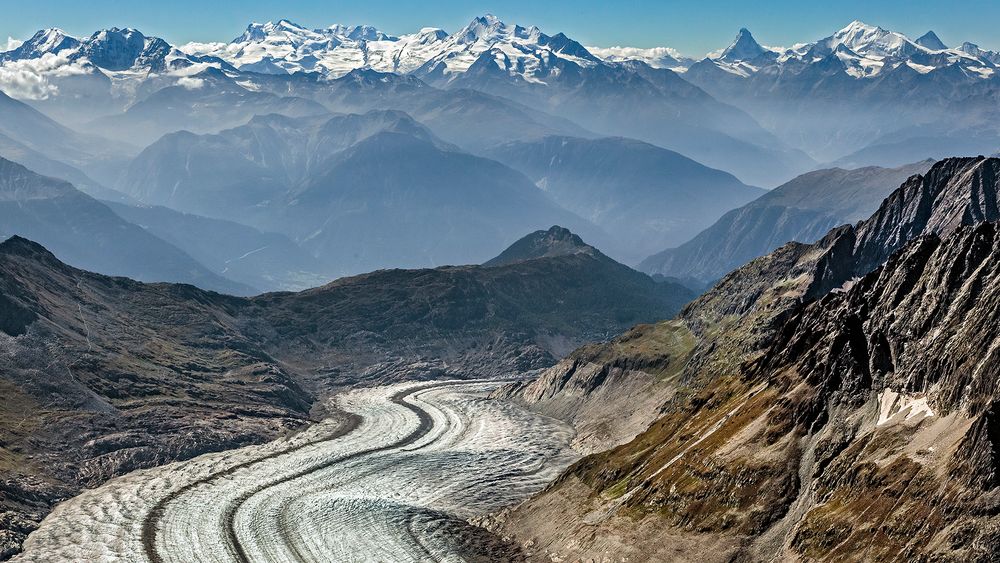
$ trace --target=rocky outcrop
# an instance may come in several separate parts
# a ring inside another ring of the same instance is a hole
[[[312,399],[270,355],[243,335],[238,317],[241,300],[178,285],[150,285],[92,274],[68,267],[39,245],[18,237],[0,244],[0,293],[4,300],[0,337],[0,484],[1,551],[11,553],[53,504],[80,489],[135,469],[272,439],[307,422]]]
[[[563,227],[554,226],[547,230],[539,230],[524,237],[516,242],[498,256],[484,263],[484,266],[502,266],[539,258],[570,255],[578,253],[597,254],[596,249],[588,245],[577,235]]]
[[[539,412],[572,423],[578,433],[573,445],[579,450],[588,453],[629,441],[640,432],[659,414],[661,406],[674,395],[681,370],[694,348],[695,339],[683,322],[638,326],[606,345],[584,346],[533,380],[514,382],[494,391],[493,397],[522,403]]]
[[[629,439],[662,414],[664,406],[684,399],[711,380],[731,376],[746,359],[761,354],[775,337],[777,329],[795,310],[809,286],[816,263],[824,255],[822,247],[791,243],[771,254],[756,260],[720,281],[715,287],[687,305],[675,319],[635,328],[606,343],[584,346],[533,381],[510,384],[496,393],[498,397],[521,402],[546,414],[572,422],[578,429],[577,446],[587,451],[604,449]]]
[[[947,159],[933,166],[925,175],[912,177],[888,197],[874,214],[856,227],[841,234],[848,239],[842,243],[851,245],[850,252],[840,252],[835,262],[828,262],[830,267],[818,276],[810,293],[813,297],[821,295],[854,277],[863,275],[875,269],[909,241],[924,234],[948,235],[961,226],[999,220],[1000,214],[997,199],[1000,192],[1000,159],[979,157]]]

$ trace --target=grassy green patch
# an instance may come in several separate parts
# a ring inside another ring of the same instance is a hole
[[[628,490],[629,480],[628,478],[623,478],[612,486],[604,490],[602,494],[606,499],[615,499],[621,497]]]

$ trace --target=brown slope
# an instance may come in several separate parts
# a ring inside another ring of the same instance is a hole
[[[185,285],[147,284],[89,273],[66,266],[38,244],[16,237],[0,244],[0,330],[0,383],[4,397],[0,411],[0,508],[3,512],[1,553],[15,552],[24,536],[59,498],[130,470],[269,439],[306,422],[311,399],[266,352],[243,336],[238,316],[242,300],[207,292]]]
[[[998,525],[991,509],[997,471],[994,354],[999,297],[994,295],[1000,263],[995,225],[969,226],[994,212],[997,160],[949,159],[896,191],[868,222],[834,231],[816,246],[790,245],[735,272],[668,324],[691,331],[695,341],[676,367],[671,356],[643,364],[635,350],[651,347],[651,337],[623,338],[591,355],[604,370],[633,362],[643,374],[677,373],[658,386],[665,415],[627,444],[583,459],[551,490],[518,509],[504,524],[506,531],[533,543],[540,552],[571,558],[625,556],[639,560],[910,560],[927,557],[961,560],[996,558],[1000,551],[990,531]],[[545,410],[561,400],[586,413],[589,395],[608,393],[601,384],[574,399],[585,380],[563,363],[532,385],[513,394]],[[824,296],[817,287],[860,276],[861,280]],[[891,256],[885,266],[865,275],[875,256]],[[599,414],[623,410],[633,403],[618,402]]]

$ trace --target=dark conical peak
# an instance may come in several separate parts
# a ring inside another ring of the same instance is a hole
[[[915,41],[917,44],[931,50],[944,50],[948,48],[933,31],[929,31]]]
[[[12,255],[32,257],[56,258],[44,246],[26,238],[15,235],[0,243],[0,255]]]
[[[542,45],[547,45],[555,52],[588,60],[599,62],[599,59],[592,54],[581,44],[567,36],[561,32],[551,37],[540,36],[539,41]]]
[[[753,37],[750,31],[745,28],[741,28],[738,33],[732,44],[725,50],[720,58],[725,61],[730,62],[749,60],[753,59],[767,52]]]
[[[523,262],[530,260],[585,253],[586,254],[596,255],[598,251],[584,242],[579,236],[574,234],[568,229],[558,226],[554,226],[549,229],[536,231],[524,237],[513,244],[497,257],[485,263],[485,266],[493,267]]]

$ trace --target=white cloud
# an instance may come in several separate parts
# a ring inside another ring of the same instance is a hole
[[[639,60],[658,68],[663,67],[670,67],[672,62],[670,59],[681,59],[682,55],[675,49],[666,47],[641,48],[617,46],[603,48],[589,46],[585,48],[596,56],[606,61],[613,62],[631,60]]]
[[[89,71],[80,64],[69,61],[68,56],[46,53],[42,57],[15,61],[9,61],[0,66],[0,90],[13,97],[21,99],[45,99],[57,93],[58,87],[50,82],[50,78],[58,78],[86,73]]]
[[[180,78],[179,77],[177,84],[189,90],[199,89],[204,86],[204,79],[185,76]]]
[[[24,43],[22,41],[18,40],[11,37],[8,37],[5,48],[1,49],[0,50],[5,51],[10,51],[17,48]]]
[[[615,46],[603,48],[601,47],[589,47],[588,45],[587,49],[596,55],[598,52],[602,55],[611,56],[616,56],[624,58],[633,58],[654,57],[667,55],[676,58],[683,56],[675,49],[668,47],[638,48],[634,47]]]
[[[220,51],[226,49],[227,44],[222,42],[192,42],[179,46],[178,50],[187,54],[194,55],[215,55]]]

